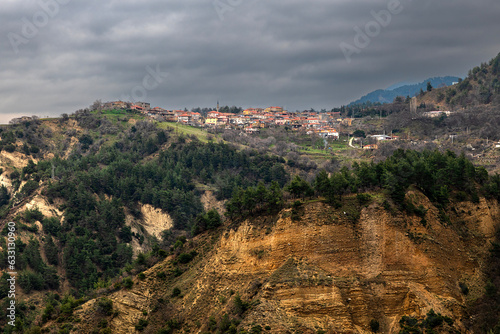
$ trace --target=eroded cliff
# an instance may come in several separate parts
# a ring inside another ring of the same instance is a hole
[[[285,209],[276,216],[255,217],[226,227],[221,236],[202,236],[190,242],[200,253],[182,275],[171,275],[177,263],[173,258],[169,258],[145,272],[142,280],[136,280],[131,290],[121,290],[110,294],[117,312],[109,324],[114,333],[136,333],[135,324],[141,319],[149,319],[144,331],[154,333],[165,326],[165,320],[176,319],[181,322],[184,329],[197,333],[206,332],[210,326],[210,315],[218,322],[224,314],[234,312],[234,296],[239,296],[248,303],[238,327],[248,329],[260,325],[272,333],[302,332],[355,333],[370,333],[370,322],[377,321],[382,333],[395,333],[400,330],[399,322],[402,316],[423,317],[431,309],[454,320],[452,327],[462,333],[468,332],[462,321],[467,315],[465,311],[466,299],[473,299],[480,295],[484,280],[482,269],[495,230],[498,226],[499,210],[497,204],[483,199],[478,203],[463,202],[451,205],[448,211],[449,220],[444,222],[439,212],[422,193],[414,191],[407,194],[409,200],[428,209],[423,218],[384,208],[380,200],[376,199],[361,209],[359,219],[353,219],[349,213],[318,201],[305,204],[300,208],[298,219],[292,219],[291,209]],[[84,318],[92,317],[91,301],[78,314]],[[470,293],[465,297],[458,283],[469,286]],[[172,288],[179,288],[180,296],[172,296]]]

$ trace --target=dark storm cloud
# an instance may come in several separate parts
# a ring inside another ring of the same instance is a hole
[[[213,106],[218,98],[224,104],[247,106],[283,105],[291,110],[307,108],[331,108],[351,101],[372,90],[405,80],[420,80],[437,75],[464,75],[470,67],[494,57],[500,50],[499,31],[500,4],[495,0],[463,1],[401,0],[396,14],[391,14],[387,25],[376,27],[373,14],[388,10],[389,4],[398,0],[356,1],[325,0],[273,2],[258,0],[195,0],[175,1],[145,0],[98,1],[56,0],[22,1],[4,0],[0,6],[0,58],[0,108],[1,121],[5,122],[14,114],[57,115],[87,106],[96,99],[113,100],[125,97],[143,97],[154,105],[170,108]],[[356,26],[365,33],[367,25],[372,27],[369,43],[356,44]],[[160,71],[159,82],[143,82],[152,69]],[[347,61],[340,43],[356,48]],[[28,24],[40,25],[29,36],[25,35]],[[45,23],[43,7],[52,10]]]

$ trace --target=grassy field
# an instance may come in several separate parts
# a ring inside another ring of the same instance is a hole
[[[314,148],[308,145],[304,145],[300,146],[299,153],[305,155],[306,155],[315,160],[330,159],[334,156],[342,153],[348,150],[353,149],[348,146],[348,142],[346,141],[347,137],[342,137],[338,140],[329,140],[327,145],[328,149],[326,150],[318,148]]]
[[[205,142],[209,142],[209,138],[216,139],[220,139],[222,136],[211,134],[206,131],[202,129],[178,123],[164,122],[158,122],[157,125],[159,128],[164,129],[172,128],[175,132],[180,133],[187,135],[193,135],[197,137],[200,141]]]
[[[124,110],[118,109],[114,109],[116,110],[105,110],[101,111],[101,115],[105,117],[114,122],[118,121],[118,118],[125,118],[128,122],[128,119],[142,120],[145,119],[145,116],[141,114],[128,112]]]

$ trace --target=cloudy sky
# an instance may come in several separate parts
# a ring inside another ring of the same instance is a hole
[[[331,108],[348,103],[373,90],[386,87],[401,81],[418,81],[434,76],[455,75],[464,76],[471,67],[489,60],[500,52],[500,2],[496,0],[341,0],[275,1],[253,0],[36,0],[1,0],[0,8],[0,124],[18,115],[58,115],[89,106],[95,100],[144,100],[168,109],[215,106],[217,99],[224,105],[250,107],[283,106],[290,110]]]

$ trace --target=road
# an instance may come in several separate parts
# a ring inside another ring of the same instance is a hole
[[[354,137],[351,137],[349,141],[349,146],[353,148],[360,149],[359,147],[356,147],[352,145],[352,143],[354,139]]]

